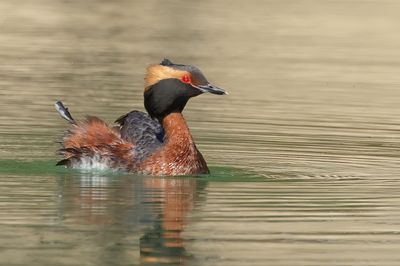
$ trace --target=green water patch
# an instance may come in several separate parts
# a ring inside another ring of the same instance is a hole
[[[23,176],[54,175],[65,173],[69,170],[58,166],[56,166],[56,161],[42,160],[25,161],[17,160],[4,160],[0,160],[0,174],[25,175]]]
[[[204,179],[205,181],[216,182],[263,182],[267,181],[271,179],[253,171],[248,170],[240,168],[236,168],[231,166],[210,166],[210,174],[206,175],[200,175],[195,177]]]
[[[62,175],[66,175],[70,174],[74,175],[78,175],[82,174],[86,175],[91,174],[95,175],[115,177],[122,176],[128,176],[137,177],[138,175],[122,172],[107,170],[95,170],[91,171],[87,170],[71,169],[63,168],[65,167],[56,166],[56,161],[50,160],[40,160],[26,161],[18,160],[4,159],[0,161],[0,175],[38,176]],[[229,166],[210,166],[210,175],[198,175],[190,176],[192,178],[197,178],[205,181],[218,182],[261,182],[270,179],[255,172],[245,170],[245,169],[236,168]],[[172,177],[175,178],[188,178],[189,176],[183,176],[181,177]]]

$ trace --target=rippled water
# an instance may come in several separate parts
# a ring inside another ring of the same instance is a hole
[[[157,265],[161,264],[216,265],[398,265],[400,260],[400,183],[399,179],[400,81],[400,3],[396,1],[289,1],[138,1],[101,1],[23,0],[25,1],[0,1],[0,265]],[[165,57],[178,62],[194,64],[202,69],[210,81],[231,93],[226,97],[203,95],[191,100],[184,112],[198,146],[211,166],[212,175],[203,177],[157,178],[105,172],[81,172],[55,167],[57,143],[67,126],[53,110],[55,99],[63,99],[77,119],[91,113],[111,122],[131,109],[143,109],[142,96],[144,67]]]

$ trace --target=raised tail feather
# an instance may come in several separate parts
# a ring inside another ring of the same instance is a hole
[[[124,141],[116,130],[110,127],[103,121],[95,117],[89,117],[85,120],[78,123],[74,122],[73,128],[67,131],[63,139],[63,147],[59,150],[61,155],[63,155],[65,159],[58,162],[57,165],[64,165],[69,167],[84,168],[99,168],[132,169],[134,166],[134,144]]]
[[[69,111],[68,112],[68,108],[65,107],[61,101],[57,101],[55,104],[55,107],[57,111],[60,115],[63,118],[72,124],[74,124],[76,123],[74,119],[72,117]]]

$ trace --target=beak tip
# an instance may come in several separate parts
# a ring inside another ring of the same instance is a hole
[[[208,84],[206,85],[200,85],[195,88],[197,88],[204,93],[206,93],[206,92],[218,95],[226,95],[230,94],[226,91],[222,89],[212,85]]]

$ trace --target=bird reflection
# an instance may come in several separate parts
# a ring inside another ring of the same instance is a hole
[[[141,265],[182,264],[193,258],[185,246],[185,240],[183,235],[187,222],[187,217],[199,200],[199,193],[206,183],[194,178],[173,178],[126,176],[95,176],[82,174],[79,179],[75,177],[67,177],[60,184],[63,196],[60,206],[60,216],[64,217],[64,223],[73,227],[85,224],[95,230],[99,227],[90,225],[101,225],[102,231],[98,231],[90,244],[102,250],[101,261],[105,264],[107,260],[132,262],[131,263],[140,261]]]
[[[154,178],[144,180],[144,186],[147,191],[157,197],[149,197],[148,203],[155,201],[154,209],[159,208],[159,213],[152,228],[146,231],[140,240],[140,244],[141,260],[142,264],[158,264],[162,263],[169,264],[177,264],[182,263],[191,257],[185,248],[185,244],[182,237],[182,233],[186,224],[186,219],[187,215],[193,208],[197,184],[194,179],[164,179]]]

